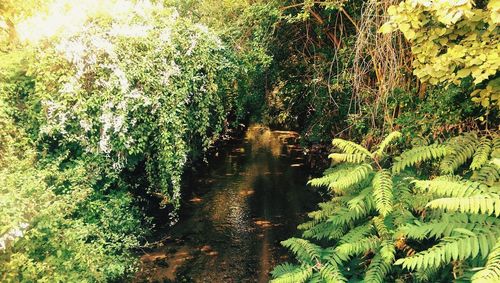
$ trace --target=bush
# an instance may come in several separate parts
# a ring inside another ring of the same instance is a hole
[[[398,155],[385,153],[392,143],[402,135],[394,131],[372,152],[361,146],[349,141],[334,139],[332,144],[342,152],[329,155],[335,165],[325,171],[324,176],[310,181],[312,186],[328,186],[333,196],[331,200],[320,204],[320,210],[310,213],[311,221],[300,225],[305,239],[291,238],[281,243],[296,255],[298,264],[283,263],[273,271],[274,282],[343,282],[362,279],[367,282],[405,281],[409,279],[428,282],[459,280],[472,278],[472,282],[491,282],[499,280],[498,250],[500,203],[500,168],[498,164],[500,156],[500,138],[496,135],[490,137],[484,134],[480,139],[475,133],[469,133],[450,139],[446,143],[415,147]],[[441,159],[439,169],[425,164]],[[445,175],[429,178],[440,172]]]

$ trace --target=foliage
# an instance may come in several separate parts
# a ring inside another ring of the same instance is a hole
[[[0,130],[0,137],[8,137],[3,148],[0,170],[0,248],[0,277],[2,282],[29,282],[40,281],[63,282],[90,281],[105,281],[126,277],[135,267],[135,262],[131,256],[131,249],[138,245],[140,237],[143,236],[140,212],[134,206],[131,195],[127,193],[125,187],[106,194],[102,191],[94,191],[102,183],[101,170],[95,170],[100,167],[90,162],[65,162],[64,158],[48,159],[41,164],[36,161],[34,150],[22,130],[16,126],[10,116],[3,113],[0,117],[0,124],[5,125]],[[0,112],[4,112],[8,107],[2,108]],[[108,179],[107,183],[112,185],[112,180]]]
[[[0,84],[0,203],[0,281],[100,282],[120,281],[134,273],[136,264],[134,252],[151,227],[149,220],[140,210],[132,193],[142,189],[140,193],[161,196],[172,221],[176,221],[176,211],[179,207],[181,175],[188,161],[202,157],[205,151],[213,145],[227,125],[226,115],[233,110],[235,89],[234,82],[238,73],[233,54],[215,34],[205,26],[179,16],[175,9],[143,2],[127,6],[133,11],[118,11],[112,15],[104,13],[92,15],[81,28],[26,46],[13,46],[8,53],[1,53]],[[148,179],[145,183],[135,183],[128,174],[142,174],[139,179]]]
[[[414,74],[422,81],[435,85],[443,82],[459,84],[462,79],[471,76],[479,88],[471,94],[473,101],[480,103],[485,108],[500,108],[500,94],[499,82],[496,75],[500,65],[500,60],[498,56],[499,26],[500,19],[498,13],[500,2],[496,0],[491,0],[483,7],[474,7],[474,1],[469,0],[457,1],[417,1],[410,0],[401,2],[398,6],[391,6],[388,10],[391,19],[379,30],[386,33],[398,28],[412,45]]]
[[[163,205],[170,205],[175,213],[179,206],[181,176],[188,158],[198,157],[211,146],[223,129],[225,116],[232,103],[231,92],[227,83],[232,79],[232,62],[220,39],[202,25],[180,18],[174,9],[163,9],[153,6],[148,10],[121,15],[101,16],[89,21],[77,34],[65,36],[42,45],[31,67],[31,73],[37,82],[34,95],[29,98],[31,104],[42,108],[37,118],[40,125],[39,139],[51,140],[68,149],[82,151],[86,154],[106,157],[106,163],[118,173],[125,168],[132,170],[141,162],[145,162],[150,185],[149,192],[160,192],[163,196]],[[172,213],[172,222],[177,218]]]
[[[390,108],[397,113],[394,121],[395,127],[400,128],[403,135],[407,136],[413,140],[416,138],[425,139],[444,139],[465,131],[477,130],[478,116],[484,115],[482,108],[471,101],[469,95],[472,90],[468,79],[463,81],[461,86],[450,85],[447,89],[441,86],[428,86],[424,97],[419,95],[418,90],[406,91],[399,89],[395,89],[393,94],[388,103]],[[495,125],[496,121],[493,116],[492,119],[488,121],[491,125]]]
[[[496,253],[497,238],[500,234],[498,218],[500,194],[499,179],[495,176],[488,180],[479,181],[473,177],[483,167],[493,165],[499,150],[491,147],[499,137],[484,135],[480,138],[474,133],[468,133],[451,139],[444,143],[417,147],[404,151],[398,156],[383,152],[395,152],[389,145],[402,136],[397,132],[392,132],[371,154],[367,149],[348,141],[334,138],[333,145],[352,158],[339,159],[334,152],[334,165],[326,171],[324,176],[310,181],[312,186],[329,186],[333,196],[331,200],[320,204],[320,210],[310,213],[311,220],[299,226],[307,240],[291,239],[281,243],[294,252],[302,270],[313,270],[300,282],[317,282],[312,279],[320,271],[315,267],[327,264],[334,265],[340,276],[352,280],[358,280],[363,273],[365,282],[382,282],[413,279],[419,281],[432,282],[466,278],[472,274],[473,280],[498,280]],[[440,166],[448,174],[459,172],[460,176],[447,175],[426,179],[438,170],[423,164],[440,160]],[[291,277],[296,269],[286,270],[282,267],[277,267],[278,272],[272,273],[277,283]],[[466,272],[450,273],[446,271],[455,266],[462,266]],[[367,168],[362,174],[358,173],[359,168]],[[319,240],[325,247],[313,244]],[[312,248],[302,248],[304,242]],[[317,279],[321,282],[335,282],[326,280]],[[354,261],[362,264],[353,265]]]

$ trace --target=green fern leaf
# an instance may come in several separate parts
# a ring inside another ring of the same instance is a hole
[[[436,208],[445,210],[450,211],[459,211],[463,213],[472,213],[477,214],[479,213],[491,215],[500,216],[500,198],[496,195],[476,195],[469,197],[445,198],[436,199],[432,201],[427,204],[428,207],[436,209]]]
[[[302,233],[305,238],[320,240],[325,239],[335,240],[341,238],[345,233],[345,227],[336,225],[330,222],[321,222],[307,229]]]
[[[336,166],[325,171],[325,173],[323,177],[313,179],[308,182],[308,186],[309,185],[316,187],[319,187],[328,186],[332,183],[336,181],[340,178],[344,176],[355,168],[356,168],[357,165],[353,164],[341,164]]]
[[[313,274],[313,268],[310,266],[302,265],[304,266],[296,266],[292,269],[289,267],[287,267],[286,273],[283,273],[279,276],[274,276],[274,273],[273,275],[274,279],[269,282],[276,283],[303,283],[307,281]],[[284,270],[280,270],[281,273]]]
[[[328,283],[347,282],[347,280],[342,274],[339,269],[335,264],[327,263],[321,267],[320,272],[319,271],[322,280],[323,278],[323,282]]]
[[[356,167],[352,170],[343,176],[338,178],[337,180],[333,182],[328,185],[330,189],[334,192],[338,194],[345,194],[346,190],[364,181],[369,177],[373,170],[370,164],[361,164]]]
[[[374,157],[379,158],[383,156],[385,150],[389,145],[402,136],[400,132],[396,131],[391,133],[380,143],[380,144],[378,148],[373,154]]]
[[[351,241],[341,244],[335,248],[335,253],[340,255],[343,257],[349,257],[370,251],[374,251],[380,244],[380,239],[375,236],[371,236],[360,239],[356,241]]]
[[[365,148],[353,142],[341,139],[333,139],[332,144],[334,146],[340,149],[345,153],[350,154],[362,154],[368,157],[372,154]]]
[[[436,159],[442,158],[444,156],[449,152],[447,146],[434,144],[435,145],[422,146],[416,147],[410,150],[403,152],[397,161],[393,164],[392,171],[394,173],[398,173],[409,167],[421,162]]]
[[[469,169],[476,170],[482,167],[488,160],[489,155],[491,151],[491,147],[492,141],[486,136],[484,136],[480,139],[479,146],[474,154],[472,162]]]
[[[291,250],[296,256],[299,261],[311,264],[313,264],[321,258],[322,249],[318,246],[304,239],[296,238],[291,238],[281,242],[283,246]]]
[[[373,218],[373,223],[376,229],[378,235],[383,239],[388,239],[391,237],[392,233],[392,232],[386,224],[387,222],[385,221],[390,219],[380,216],[378,216]]]
[[[472,133],[468,133],[461,136],[453,138],[449,141],[448,145],[451,150],[442,161],[440,167],[442,173],[447,174],[451,174],[470,159],[474,154],[479,143],[479,141],[476,134]]]
[[[353,228],[346,234],[342,237],[340,238],[338,242],[340,245],[354,241],[358,241],[364,238],[365,238],[373,233],[373,225],[370,223],[366,223],[366,224]]]
[[[355,209],[341,208],[341,210],[336,214],[328,219],[327,221],[334,224],[338,226],[341,226],[349,224],[368,215],[370,211],[371,210],[365,209]]]
[[[498,134],[493,137],[492,146],[492,150],[491,157],[494,158],[500,158],[500,134],[499,136]]]
[[[386,170],[381,170],[376,173],[372,181],[373,190],[373,194],[376,208],[379,213],[383,216],[385,216],[393,211],[393,196],[392,192],[393,186],[391,173]]]
[[[354,163],[361,163],[365,161],[367,157],[365,154],[353,153],[354,154],[338,153],[333,153],[328,156],[328,158],[329,158],[336,163],[341,163],[345,162]]]
[[[467,197],[484,193],[487,188],[487,186],[478,182],[469,181],[465,181],[452,177],[446,176],[442,176],[436,178],[432,180],[417,180],[412,182],[416,190],[420,192],[428,192],[437,196],[454,197]]]
[[[337,197],[328,202],[319,203],[318,205],[320,208],[319,210],[308,213],[308,216],[313,219],[321,221],[326,219],[333,215],[337,212],[339,211],[341,204],[342,201],[344,201],[352,199],[352,197],[347,197],[343,196],[341,197]]]
[[[500,181],[500,166],[496,166],[498,165],[491,163],[489,163],[484,165],[478,170],[480,171],[476,171],[471,179],[478,181],[491,186],[495,183]]]
[[[488,257],[486,264],[484,268],[473,275],[471,279],[472,283],[481,283],[500,282],[500,237],[496,243]]]
[[[368,282],[381,283],[386,282],[385,278],[392,269],[392,262],[393,264],[395,250],[393,245],[389,245],[394,253],[392,253],[392,258],[384,258],[381,252],[376,253],[369,265],[365,275],[364,282]],[[380,248],[383,249],[384,247]]]
[[[273,277],[274,278],[275,278],[279,277],[288,273],[290,273],[300,268],[301,268],[301,266],[288,263],[284,263],[277,266],[270,272]]]
[[[424,270],[430,268],[437,268],[452,261],[463,260],[471,257],[473,247],[477,247],[478,252],[480,250],[480,243],[477,236],[471,236],[462,234],[451,237],[446,237],[437,244],[427,250],[418,253],[409,257],[399,259],[394,263],[397,265],[401,265],[405,268],[411,270]],[[489,243],[485,243],[488,245],[485,248],[489,249]]]
[[[491,217],[486,215],[473,215],[458,213],[454,213],[450,214],[445,214],[439,219],[433,219],[429,222],[424,223],[424,222],[417,221],[413,224],[406,224],[399,229],[397,233],[400,236],[411,239],[422,240],[426,239],[447,237],[452,235],[456,229],[466,229],[474,231],[478,227],[493,229],[498,226],[500,228],[500,220],[495,217]]]

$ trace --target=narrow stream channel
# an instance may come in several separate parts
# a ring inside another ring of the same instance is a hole
[[[280,241],[297,234],[296,226],[304,220],[306,212],[311,211],[317,202],[317,195],[305,185],[308,178],[308,170],[304,167],[303,153],[296,144],[297,134],[293,132],[279,131],[270,131],[267,127],[255,126],[249,128],[245,138],[240,144],[229,147],[209,164],[208,170],[200,176],[194,176],[187,180],[189,187],[184,193],[186,202],[181,212],[181,220],[173,227],[166,227],[162,230],[160,246],[146,252],[141,258],[141,268],[134,281],[139,282],[268,282],[270,272],[275,265],[286,260],[287,253],[280,245]]]

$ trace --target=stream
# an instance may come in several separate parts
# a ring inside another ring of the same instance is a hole
[[[248,130],[244,139],[233,145],[228,146],[214,158],[204,172],[192,173],[185,182],[184,203],[180,213],[180,221],[172,227],[159,227],[157,244],[142,255],[140,268],[133,282],[268,282],[270,278],[269,272],[278,264],[286,261],[288,252],[280,246],[280,241],[300,234],[295,227],[306,219],[306,213],[313,210],[318,200],[318,195],[305,185],[310,174],[305,166],[304,155],[301,149],[297,145],[298,133],[286,131],[273,131],[261,126],[252,126]]]

